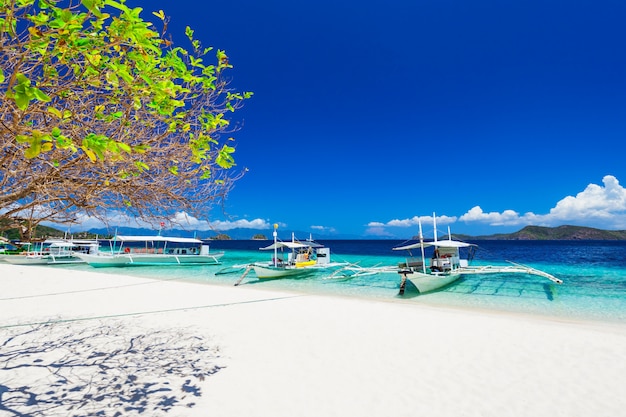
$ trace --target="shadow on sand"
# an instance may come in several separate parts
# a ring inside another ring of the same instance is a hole
[[[0,416],[111,416],[144,415],[154,416],[169,415],[172,411],[194,407],[201,394],[200,382],[221,370],[219,349],[187,330],[169,329],[146,330],[130,328],[126,325],[112,320],[103,320],[99,322],[77,322],[39,325],[27,328],[0,329]]]

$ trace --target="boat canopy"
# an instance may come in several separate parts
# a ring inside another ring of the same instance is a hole
[[[265,247],[259,249],[262,250],[269,250],[285,248],[292,249],[296,249],[307,248],[313,246],[308,244],[299,242],[292,242],[288,241],[290,242],[278,242],[272,244],[272,245]]]
[[[202,243],[202,241],[198,239],[194,238],[175,237],[153,236],[117,236],[111,240],[115,240],[125,242],[140,242],[153,241],[183,243]]]
[[[459,241],[449,240],[443,240],[439,241],[422,242],[424,247],[430,247],[432,246],[446,248],[461,248],[466,247],[477,246],[477,245]],[[408,250],[413,249],[420,248],[422,244],[418,242],[413,244],[397,247],[393,248],[393,250]]]
[[[43,242],[44,245],[48,245],[51,247],[71,247],[83,245],[98,244],[97,240],[87,240],[83,239],[79,240],[75,240],[53,239],[48,239]]]

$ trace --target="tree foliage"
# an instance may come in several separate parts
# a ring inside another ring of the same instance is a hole
[[[162,10],[150,16],[162,26],[158,32],[153,24],[141,17],[142,8],[129,8],[123,0],[0,0],[0,219],[27,222],[31,225],[44,220],[71,222],[81,213],[102,218],[110,211],[122,209],[130,216],[156,221],[170,221],[172,212],[184,211],[203,219],[210,207],[223,199],[245,170],[237,169],[234,158],[235,146],[229,134],[236,129],[228,118],[252,94],[233,92],[224,73],[232,67],[224,51],[203,47],[188,27],[185,33],[191,46],[187,49],[175,45],[166,35],[168,21]],[[207,56],[214,56],[210,63],[204,62]]]

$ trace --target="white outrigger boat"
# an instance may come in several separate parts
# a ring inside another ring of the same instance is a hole
[[[502,274],[507,273],[536,275],[546,278],[557,284],[562,284],[561,280],[548,273],[534,268],[511,262],[510,266],[469,266],[476,245],[452,239],[448,230],[448,240],[437,240],[436,218],[433,213],[434,235],[434,240],[430,242],[425,242],[422,235],[421,221],[419,224],[419,242],[393,248],[393,250],[407,250],[410,256],[403,262],[399,263],[397,272],[403,276],[400,286],[400,295],[404,293],[406,281],[410,281],[421,293],[425,293],[434,291],[453,283],[464,275],[475,274]],[[425,248],[433,248],[429,263],[425,255]],[[460,251],[463,247],[468,253],[465,258],[461,258]],[[420,249],[420,256],[413,257],[411,251]]]
[[[220,259],[225,252],[216,252],[210,253],[208,244],[199,239],[179,237],[166,237],[158,235],[156,236],[117,236],[110,240],[110,247],[107,252],[96,246],[89,254],[77,254],[83,261],[94,267],[119,267],[156,265],[160,266],[193,265],[213,265],[220,264]]]
[[[35,249],[17,254],[5,255],[0,255],[1,259],[6,262],[17,265],[49,265],[66,264],[85,263],[78,255],[81,253],[86,253],[97,244],[96,240],[53,239],[48,239],[41,243],[39,249]]]
[[[274,279],[288,277],[301,276],[321,270],[326,270],[345,266],[347,263],[330,262],[330,249],[312,240],[311,238],[304,241],[298,241],[292,233],[292,241],[285,242],[277,240],[277,224],[275,224],[273,233],[274,243],[266,247],[260,248],[260,250],[273,250],[273,258],[268,262],[256,262],[248,265],[240,278],[234,285],[239,285],[251,270],[253,270],[258,279]],[[287,259],[285,259],[285,250],[287,250]]]

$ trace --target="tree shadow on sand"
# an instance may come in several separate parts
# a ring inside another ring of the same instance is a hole
[[[151,331],[130,328],[125,323],[109,321],[98,322],[80,322],[38,325],[30,328],[0,329],[0,416],[118,416],[141,415],[153,416],[170,415],[171,411],[194,407],[201,394],[200,383],[224,367],[217,363],[221,358],[218,346],[211,347],[207,341],[188,330],[162,329]]]

